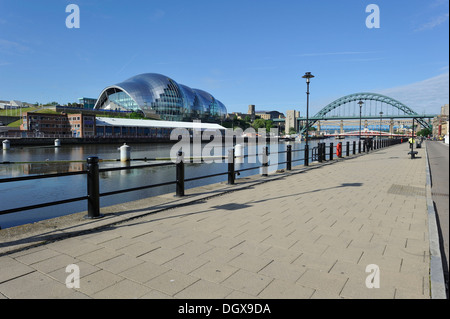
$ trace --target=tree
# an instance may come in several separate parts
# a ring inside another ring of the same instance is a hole
[[[289,130],[289,135],[293,135],[297,133],[295,129],[296,128],[291,127]]]
[[[265,124],[266,129],[269,133],[270,129],[274,127],[273,122],[272,120],[267,120],[266,119]]]
[[[432,135],[432,130],[429,129],[429,128],[425,128],[417,132],[417,136],[422,136],[426,137],[427,136]]]
[[[266,121],[263,119],[255,119],[255,120],[252,125],[252,127],[256,130],[258,130],[260,128],[266,128]]]

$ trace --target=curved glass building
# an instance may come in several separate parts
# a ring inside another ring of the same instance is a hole
[[[209,93],[180,84],[168,77],[160,74],[150,73],[135,76],[121,83],[107,87],[101,93],[94,108],[98,110],[104,109],[126,111],[133,111],[142,112],[148,117],[158,118],[163,120],[176,121],[190,121],[194,119],[198,119],[206,121],[214,121],[225,119],[227,110],[223,103],[216,99]]]

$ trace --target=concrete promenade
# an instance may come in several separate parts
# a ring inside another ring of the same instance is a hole
[[[407,144],[400,144],[363,155],[357,155],[324,164],[314,163],[310,168],[294,167],[293,171],[273,174],[266,178],[260,177],[238,179],[237,185],[229,186],[223,183],[187,191],[187,196],[180,199],[170,194],[102,209],[105,218],[93,221],[82,220],[81,214],[0,232],[0,298],[172,298],[239,299],[256,298],[273,299],[284,298],[307,299],[311,298],[356,299],[384,298],[389,299],[430,299],[430,248],[426,185],[427,181],[425,148],[419,149],[418,159],[409,159]],[[66,278],[73,273],[65,271],[71,263],[79,267],[81,277],[78,288],[66,288]],[[174,208],[170,205],[185,204]]]

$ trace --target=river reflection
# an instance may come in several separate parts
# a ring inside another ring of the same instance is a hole
[[[118,161],[120,154],[118,148],[122,145],[80,145],[56,147],[13,147],[9,150],[2,152],[0,162],[10,162],[10,164],[0,164],[0,178],[4,178],[21,176],[84,171],[86,167],[86,157],[97,156],[101,160],[99,168],[106,168],[141,165],[162,162],[151,159],[162,158],[169,158],[173,144],[159,143],[161,144],[131,144],[131,159],[148,159],[148,161],[134,160],[127,164]],[[72,198],[86,195],[86,175],[81,175],[0,184],[0,210],[8,209]],[[124,189],[161,183],[175,180],[176,174],[174,165],[159,167],[151,167],[143,169],[134,169],[100,173],[100,192],[104,193]],[[87,211],[87,201],[73,203],[26,211],[0,216],[0,227],[5,228],[79,212]],[[101,203],[102,207],[168,193],[175,192],[175,185],[170,185],[117,195],[101,197]],[[191,163],[186,165],[185,172],[185,179],[194,177],[227,172],[227,162],[217,160],[212,163],[206,164]],[[285,153],[273,154],[279,151],[283,153],[286,149],[286,144],[282,142],[269,147],[269,164],[280,163],[286,160]],[[199,186],[226,181],[228,175],[224,175],[188,182],[186,182],[185,189]],[[247,157],[242,164],[236,164],[236,170],[245,168],[256,167],[261,164],[256,157]],[[293,152],[294,165],[302,165],[303,152]],[[259,168],[242,172],[239,178],[262,173]],[[289,142],[294,150],[303,149],[305,143]],[[270,165],[269,172],[285,167],[285,164]],[[220,148],[221,154],[208,154],[211,155],[227,155],[227,149]],[[249,147],[245,144],[244,153],[248,155]],[[317,141],[311,141],[311,147],[317,146]],[[262,147],[257,147],[258,154],[262,153]]]

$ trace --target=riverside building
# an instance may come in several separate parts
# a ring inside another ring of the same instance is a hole
[[[187,130],[192,135],[195,131],[202,132],[206,130],[214,131],[215,133],[224,135],[226,128],[218,124],[213,123],[191,122],[167,121],[157,120],[97,117],[91,114],[67,114],[63,113],[59,114],[28,112],[23,114],[23,123],[21,126],[21,132],[13,131],[6,136],[15,137],[29,137],[88,138],[92,137],[101,138],[135,138],[170,139],[170,135],[173,130],[178,128]]]
[[[185,121],[200,120],[203,122],[218,122],[226,118],[227,110],[224,104],[218,100],[208,92],[198,89],[194,89],[182,84],[177,83],[176,81],[164,75],[153,73],[145,73],[133,77],[125,81],[108,87],[103,90],[98,98],[94,107],[95,110],[113,110],[132,111],[142,113],[148,118],[170,121]]]

